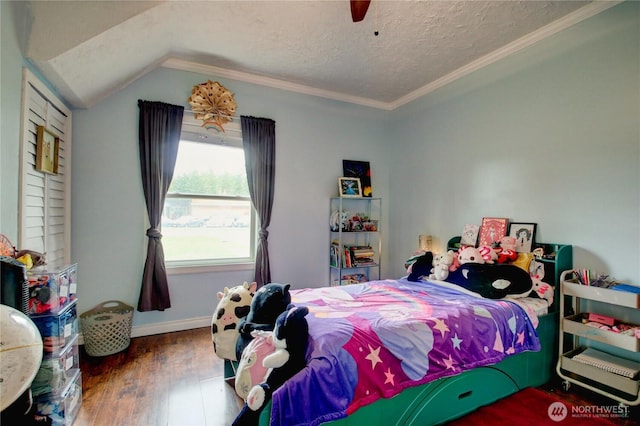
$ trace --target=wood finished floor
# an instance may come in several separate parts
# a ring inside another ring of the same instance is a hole
[[[101,358],[89,357],[81,350],[81,366],[83,381],[83,403],[73,426],[229,426],[239,411],[243,403],[235,394],[234,389],[223,380],[223,362],[214,355],[208,327],[192,330],[132,339],[130,347],[124,352]],[[561,392],[559,381],[540,388],[575,405],[616,405],[617,403],[574,385],[569,393]],[[632,419],[612,419],[616,424],[626,426],[639,424],[635,418],[640,418],[638,407],[632,407]]]

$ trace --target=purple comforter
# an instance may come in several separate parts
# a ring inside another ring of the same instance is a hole
[[[404,389],[477,367],[497,363],[507,356],[525,351],[539,351],[540,343],[530,319],[521,307],[508,301],[483,299],[435,283],[425,282],[416,283],[401,279],[377,281],[350,286],[292,290],[292,299],[295,304],[307,306],[311,312],[307,317],[310,335],[307,366],[274,393],[271,420],[274,425],[313,425],[341,418],[378,399],[392,397]]]

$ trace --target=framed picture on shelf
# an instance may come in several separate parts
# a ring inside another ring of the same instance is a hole
[[[483,218],[479,233],[479,237],[478,246],[486,246],[493,247],[498,246],[502,238],[507,235],[508,219],[506,218],[500,218],[487,217]]]
[[[35,166],[36,170],[52,174],[57,174],[58,172],[59,138],[48,130],[43,126],[37,126],[36,155],[36,161]]]
[[[360,179],[361,183],[363,197],[372,197],[371,174],[370,167],[370,163],[367,161],[343,160],[343,177],[356,177]]]
[[[509,231],[509,236],[516,238],[516,252],[523,253],[527,253],[532,251],[533,244],[535,240],[536,223],[525,223],[515,222],[510,224]]]
[[[341,177],[338,179],[338,183],[339,193],[340,197],[351,197],[353,198],[358,197],[362,197],[361,183],[359,178],[351,177]]]
[[[480,226],[475,224],[465,224],[461,236],[460,244],[467,246],[476,246]]]

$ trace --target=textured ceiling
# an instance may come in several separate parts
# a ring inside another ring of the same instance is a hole
[[[29,5],[33,20],[25,51],[27,57],[74,107],[85,108],[121,89],[145,73],[160,66],[190,70],[298,91],[385,109],[392,109],[423,94],[472,68],[477,68],[602,10],[616,2],[551,1],[373,1],[363,22],[351,22],[349,1],[336,1],[81,1],[33,1]]]

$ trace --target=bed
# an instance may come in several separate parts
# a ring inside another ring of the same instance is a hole
[[[444,423],[527,387],[543,385],[551,378],[557,347],[558,318],[552,306],[545,315],[533,314],[540,304],[527,305],[509,300],[493,300],[481,298],[454,285],[439,281],[410,282],[405,278],[393,280],[381,280],[349,286],[291,290],[294,304],[308,307],[309,341],[306,367],[274,392],[272,400],[261,413],[260,425],[314,425],[321,424],[344,425],[424,425]]]

